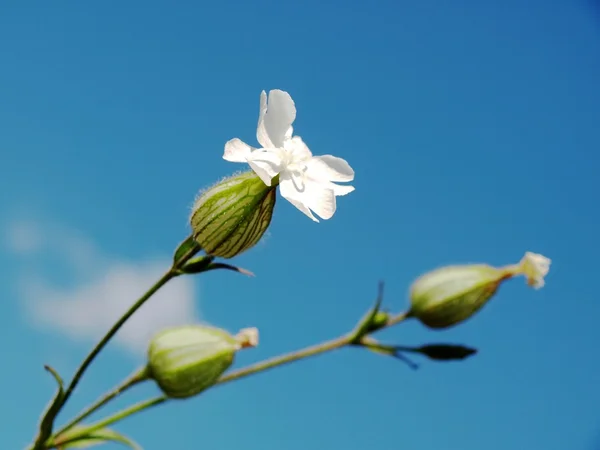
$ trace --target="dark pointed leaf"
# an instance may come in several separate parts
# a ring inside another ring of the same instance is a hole
[[[419,353],[433,360],[444,361],[457,360],[461,360],[471,356],[477,353],[476,349],[460,345],[444,344],[430,344],[415,348],[413,351]]]

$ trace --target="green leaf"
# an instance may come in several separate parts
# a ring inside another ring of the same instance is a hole
[[[215,258],[209,255],[205,255],[197,257],[191,259],[182,266],[178,271],[179,273],[184,274],[196,274],[201,273],[207,271],[209,266]]]
[[[47,365],[43,366],[53,377],[57,383],[58,389],[53,399],[47,409],[40,423],[38,436],[37,436],[35,445],[37,446],[46,441],[51,436],[54,420],[61,408],[65,393],[64,388],[64,384],[62,379],[55,369]]]
[[[179,245],[174,254],[173,261],[174,267],[177,267],[183,263],[186,258],[190,258],[196,253],[201,250],[200,245],[194,240],[193,236],[189,236]]]
[[[118,432],[107,428],[103,428],[87,431],[85,426],[75,426],[65,434],[56,439],[54,445],[58,450],[75,449],[85,449],[110,442],[120,443],[134,450],[143,450],[137,443]]]
[[[367,336],[362,338],[359,344],[356,344],[362,346],[375,353],[380,354],[385,356],[389,356],[403,362],[408,365],[411,369],[416,370],[419,366],[404,355],[399,351],[397,346],[388,345],[382,344],[370,337]]]
[[[380,310],[383,299],[383,290],[384,286],[383,282],[380,282],[378,288],[378,295],[374,305],[359,322],[353,333],[354,337],[353,342],[357,346],[362,338],[368,334],[383,328],[387,323],[389,316],[387,313]]]
[[[206,271],[220,269],[224,269],[234,271],[247,276],[253,277],[256,275],[250,271],[239,267],[224,263],[211,263],[206,269]]]

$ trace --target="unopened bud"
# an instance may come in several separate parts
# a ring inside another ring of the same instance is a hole
[[[416,280],[411,287],[410,296],[411,306],[410,315],[417,318],[425,325],[431,328],[439,329],[453,326],[471,317],[487,303],[496,292],[502,282],[518,275],[525,275],[529,285],[539,288],[544,284],[543,278],[548,273],[550,261],[547,257],[528,252],[518,264],[499,268],[495,268],[488,265],[460,265],[444,267],[425,274]]]
[[[252,170],[226,179],[202,193],[195,202],[191,218],[191,224],[194,238],[207,254],[227,258],[231,258],[249,249],[259,241],[267,229],[270,223],[276,199],[276,186],[267,186]]]
[[[467,265],[463,266],[450,266],[441,268],[428,273],[417,279],[412,286],[410,295],[411,303],[411,315],[417,317],[422,323],[431,328],[444,328],[452,326],[467,319],[481,308],[494,294],[505,276],[505,272],[486,265]]]
[[[164,394],[171,398],[185,398],[193,396],[214,385],[219,378],[230,366],[233,362],[235,353],[242,348],[254,346],[258,340],[258,331],[254,329],[242,330],[239,335],[235,337],[223,330],[212,327],[196,325],[171,328],[157,334],[151,341],[148,352],[148,365],[147,370],[149,378],[154,379]]]

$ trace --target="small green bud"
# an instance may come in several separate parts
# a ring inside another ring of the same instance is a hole
[[[526,277],[528,285],[537,289],[543,287],[545,283],[544,278],[549,272],[551,260],[541,254],[526,252],[522,259],[518,263],[500,268],[495,268],[488,265],[464,265],[446,266],[423,275],[414,282],[410,291],[411,308],[409,315],[417,318],[425,325],[431,328],[447,328],[457,324],[469,318],[485,305],[496,292],[502,282],[513,277],[521,275]]]
[[[276,185],[268,186],[252,171],[229,177],[201,194],[195,202],[191,219],[191,224],[194,238],[207,254],[225,258],[231,258],[247,250],[256,244],[266,231],[270,223],[276,199]]]
[[[411,287],[410,296],[411,306],[410,315],[417,318],[426,326],[436,329],[451,327],[469,318],[485,305],[488,300],[494,295],[502,281],[513,275],[504,270],[485,265],[458,265],[444,267],[425,274],[416,280]]]
[[[149,378],[154,379],[164,394],[171,398],[186,398],[196,395],[214,384],[233,362],[235,353],[242,348],[257,346],[258,340],[258,331],[254,328],[244,329],[235,337],[223,330],[212,327],[197,325],[176,327],[159,332],[152,340],[148,350],[148,362],[147,371]]]
[[[372,325],[374,330],[378,330],[383,327],[387,324],[390,317],[388,313],[383,311],[377,311],[372,320]]]

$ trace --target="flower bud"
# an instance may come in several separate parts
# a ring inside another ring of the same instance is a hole
[[[191,224],[194,238],[207,254],[227,258],[231,258],[247,250],[256,244],[266,231],[270,223],[276,199],[276,186],[267,186],[252,170],[238,175],[227,178],[204,192],[198,197],[194,205],[191,217]]]
[[[235,353],[242,348],[253,347],[258,344],[258,331],[254,328],[243,330],[235,337],[223,330],[212,327],[196,325],[171,328],[164,330],[156,335],[151,341],[148,351],[148,364],[147,369],[148,377],[154,379],[164,394],[171,398],[186,398],[196,395],[214,384],[233,362]]]
[[[414,282],[411,288],[410,295],[411,306],[410,315],[417,318],[425,325],[431,328],[438,329],[451,327],[469,318],[485,305],[493,296],[502,282],[517,275],[525,275],[528,285],[538,288],[544,285],[544,276],[549,272],[550,260],[542,255],[527,252],[519,263],[501,268],[495,268],[488,265],[460,265],[443,267],[423,275]]]
[[[447,266],[428,273],[419,278],[413,283],[410,294],[411,304],[411,315],[418,318],[422,323],[431,328],[447,328],[465,320],[475,313],[493,296],[504,276],[504,272],[486,265],[467,265],[463,266]]]

